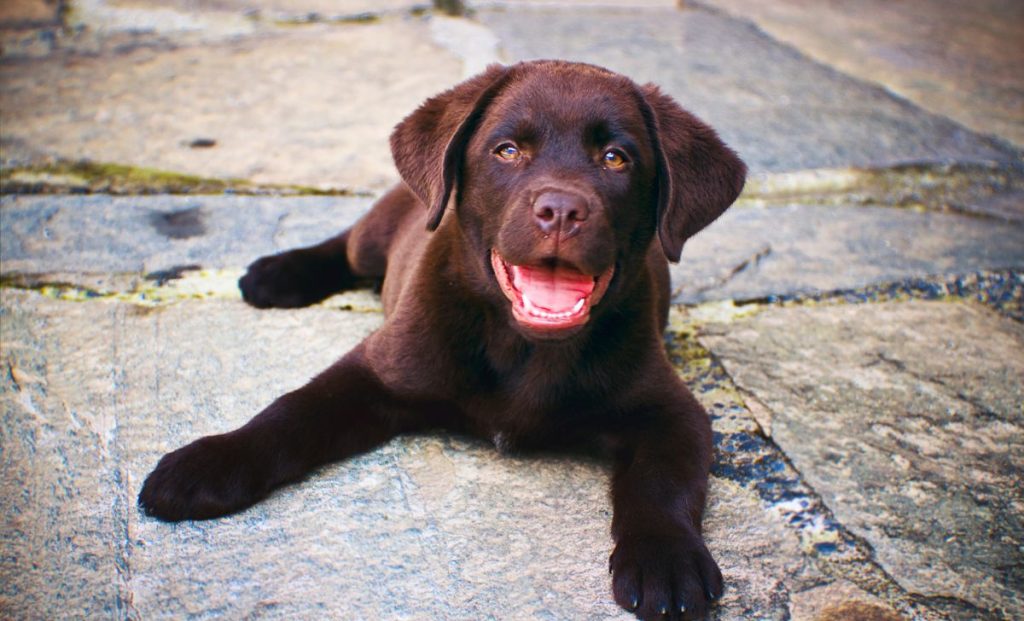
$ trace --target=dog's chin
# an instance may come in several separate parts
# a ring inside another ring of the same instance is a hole
[[[614,266],[596,275],[584,273],[572,265],[562,262],[551,262],[541,265],[516,265],[504,259],[496,250],[492,250],[490,259],[496,281],[510,304],[512,316],[518,329],[524,336],[536,340],[564,340],[581,332],[590,319],[591,309],[598,304],[606,292],[614,273]]]

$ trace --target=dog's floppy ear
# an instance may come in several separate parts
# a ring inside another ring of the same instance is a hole
[[[641,89],[647,108],[645,112],[657,162],[658,190],[658,234],[666,257],[675,263],[679,260],[684,242],[713,221],[733,203],[743,189],[746,175],[746,166],[732,150],[724,144],[713,129],[682,108],[653,84],[646,84]]]
[[[428,208],[427,228],[432,231],[438,226],[456,183],[465,148],[485,108],[500,88],[509,70],[503,66],[495,64],[489,66],[484,72],[457,85],[451,89],[429,99],[397,125],[391,136],[390,141],[393,158],[404,181]]]

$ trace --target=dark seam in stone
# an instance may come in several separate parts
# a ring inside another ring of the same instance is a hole
[[[972,299],[982,303],[1005,316],[1019,322],[1024,322],[1024,272],[1019,268],[1009,268],[1002,270],[983,270],[957,275],[917,277],[858,288],[840,289],[817,293],[774,294],[760,297],[733,300],[736,306],[758,305],[781,306],[821,303],[849,303],[854,304],[906,299],[913,300],[939,300],[949,298]]]

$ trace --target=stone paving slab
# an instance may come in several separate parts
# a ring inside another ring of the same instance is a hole
[[[372,17],[429,8],[433,3],[429,0],[215,0],[211,2],[197,3],[191,0],[108,0],[101,3],[115,9],[126,8],[151,10],[165,8],[170,8],[182,13],[191,14],[208,12],[212,10],[223,11],[247,15],[254,19],[280,19],[317,17],[326,20],[348,17],[364,16],[368,19]]]
[[[651,0],[620,7],[604,0],[474,1],[470,20],[421,12],[412,1],[76,0],[63,28],[0,28],[0,158],[5,166],[79,158],[263,183],[352,189],[365,197],[157,196],[3,196],[0,200],[0,492],[0,618],[289,618],[628,619],[609,596],[607,462],[597,455],[500,457],[483,443],[438,435],[403,438],[349,462],[329,466],[238,516],[170,526],[142,516],[133,503],[139,486],[161,454],[203,434],[231,429],[341,355],[382,322],[379,302],[365,290],[297,311],[254,311],[236,299],[239,270],[256,256],[320,240],[353,222],[396,177],[386,146],[391,126],[422,100],[491,61],[555,55],[598,63],[659,84],[719,129],[752,165],[758,191],[689,243],[674,276],[679,301],[701,305],[674,309],[666,341],[671,359],[711,414],[717,447],[705,531],[730,585],[714,619],[994,619],[1022,617],[1024,403],[1021,316],[1020,142],[1001,129],[1016,100],[994,92],[1017,79],[997,70],[1020,49],[1006,45],[987,73],[988,38],[943,60],[949,69],[901,92],[902,60],[937,49],[922,30],[951,17],[953,31],[1004,35],[1015,27],[958,18],[1002,6],[995,0],[913,20],[897,6],[885,21],[830,2],[795,14],[788,0],[737,17],[722,8],[745,0],[675,3]],[[844,304],[817,292],[868,286],[843,299],[876,300],[873,289],[908,279],[947,301]],[[824,57],[814,34],[841,41],[836,29],[854,28],[873,49],[862,68],[834,48]],[[978,275],[966,294],[959,276],[1003,267],[1011,270]],[[45,2],[16,2],[15,13],[56,7]],[[989,296],[1005,316],[964,300]],[[778,306],[767,300],[812,297]]]
[[[854,165],[882,167],[910,161],[1017,161],[1020,153],[1000,141],[979,135],[898,99],[883,90],[813,62],[748,25],[709,10],[643,7],[629,11],[607,7],[557,8],[478,9],[475,22],[434,17],[396,16],[361,24],[318,24],[288,28],[252,27],[247,31],[197,27],[209,40],[167,35],[146,39],[118,39],[87,54],[62,53],[0,64],[0,105],[5,111],[0,137],[5,163],[24,164],[52,157],[116,162],[209,176],[242,178],[255,183],[280,183],[379,191],[396,179],[386,144],[392,126],[426,97],[448,87],[489,60],[558,57],[595,62],[660,85],[720,130],[757,172]],[[199,138],[216,142],[212,148],[190,148]]]
[[[778,41],[791,45],[818,61],[866,81],[878,83],[927,110],[951,118],[975,130],[1024,146],[1024,74],[1019,70],[1024,63],[1024,6],[1013,0],[986,0],[952,3],[941,0],[921,0],[911,3],[871,0],[850,4],[835,2],[732,0],[702,0],[700,4],[713,6],[738,19],[752,21]]]
[[[685,245],[682,261],[671,269],[678,302],[689,303],[727,299],[743,300],[848,289],[909,278],[1024,267],[1024,225],[955,214],[872,207],[792,205],[777,207],[735,207]],[[241,269],[260,256],[318,242],[353,224],[369,207],[373,199],[342,197],[160,196],[152,197],[60,196],[21,196],[0,198],[0,255],[6,273],[65,274],[64,282],[85,284],[97,273],[151,273],[186,266]]]
[[[1024,326],[984,308],[967,303],[913,301],[847,306],[768,308],[748,318],[702,326],[700,341],[712,350],[747,397],[763,428],[833,511],[837,520],[872,545],[878,561],[903,588],[940,603],[953,618],[1018,618],[1024,614],[1024,521],[1024,498],[1020,466],[1024,461]]]
[[[207,268],[244,267],[260,256],[321,241],[351,226],[369,207],[373,199],[340,197],[164,196],[152,197],[115,197],[97,196],[7,196],[0,199],[0,251],[5,272],[45,273],[50,272],[154,272],[191,264]]]
[[[10,504],[4,513],[0,582],[3,614],[25,619],[94,616],[165,618],[212,614],[229,618],[483,618],[630,619],[611,602],[606,567],[610,543],[606,461],[594,456],[499,456],[489,445],[436,435],[403,438],[361,457],[326,468],[239,515],[211,521],[170,525],[142,516],[133,502],[144,477],[162,453],[194,438],[238,426],[281,392],[298,386],[379,325],[382,315],[316,308],[293,311],[256,311],[237,301],[189,301],[149,308],[120,303],[56,301],[31,292],[0,289],[0,334],[5,372],[0,374],[3,452],[0,485]],[[754,491],[718,477],[713,482],[705,531],[729,582],[717,619],[787,618],[792,595],[796,612],[829,605],[824,584],[846,589],[851,598],[872,602],[870,595],[823,574],[804,553],[795,534],[764,509]]]
[[[42,59],[0,63],[0,107],[4,112],[0,136],[5,164],[30,162],[43,156],[113,162],[210,177],[242,178],[254,183],[285,183],[354,190],[382,190],[397,180],[387,141],[393,126],[425,99],[460,80],[462,65],[458,58],[433,43],[425,20],[397,18],[347,27],[324,25],[278,29],[249,37],[237,37],[201,45],[126,46],[125,50],[86,55],[53,55]],[[198,149],[189,146],[201,139],[213,140],[213,146]]]
[[[734,207],[685,245],[681,262],[672,268],[677,302],[694,303],[723,299],[744,300],[851,289],[914,277],[969,273],[980,270],[1024,267],[1024,225],[960,214],[866,206],[789,205],[765,207]]]
[[[932,115],[869,83],[859,81],[810,60],[788,46],[777,43],[752,26],[708,10],[640,10],[595,8],[585,12],[553,9],[478,12],[477,18],[498,35],[506,61],[546,57],[592,62],[626,74],[639,81],[653,81],[718,130],[726,142],[736,147],[755,173],[840,166],[887,166],[910,161],[1016,161],[1017,152],[998,140],[975,134],[944,118]]]
[[[0,4],[0,28],[26,28],[35,26],[56,24],[58,20],[58,3],[52,0],[7,0]]]
[[[1024,222],[1024,167],[1015,164],[977,163],[954,163],[943,164],[906,164],[885,168],[865,168],[847,167],[749,175],[738,205],[776,206],[796,203],[838,206],[878,206],[920,210],[945,211],[1019,223]]]

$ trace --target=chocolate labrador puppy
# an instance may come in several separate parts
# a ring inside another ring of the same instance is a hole
[[[616,461],[612,485],[614,551],[610,559],[615,601],[641,618],[700,618],[722,593],[722,576],[700,535],[712,450],[709,418],[670,365],[662,341],[670,299],[667,261],[678,261],[685,240],[713,221],[734,201],[744,185],[745,166],[711,129],[658,90],[594,66],[557,61],[540,61],[495,67],[425,102],[396,127],[390,143],[403,182],[382,197],[357,225],[324,243],[258,259],[239,282],[245,301],[257,307],[303,307],[365,280],[378,281],[387,318],[383,327],[303,387],[282,396],[244,426],[226,434],[204,437],[163,457],[145,482],[138,501],[147,514],[164,520],[207,519],[239,511],[321,465],[371,449],[400,434],[442,427],[487,438],[502,450],[545,447],[596,438],[609,445]]]

